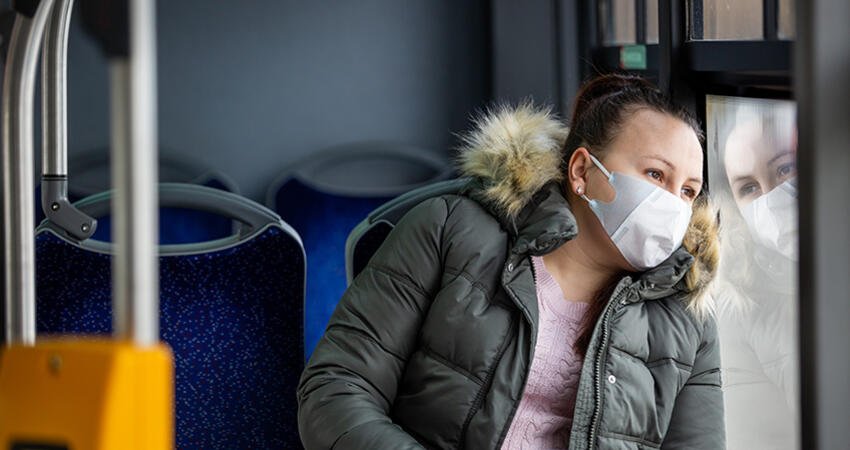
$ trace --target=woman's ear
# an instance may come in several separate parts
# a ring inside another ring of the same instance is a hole
[[[587,184],[587,172],[592,164],[588,150],[584,147],[578,147],[573,153],[570,158],[568,165],[567,181],[570,190],[574,193],[580,196],[585,193]]]

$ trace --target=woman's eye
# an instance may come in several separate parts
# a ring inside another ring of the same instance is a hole
[[[738,191],[740,197],[745,197],[755,195],[760,192],[760,186],[756,183],[749,183],[740,187]]]
[[[695,190],[689,187],[686,187],[682,189],[682,193],[688,198],[693,200],[696,196],[696,194]]]
[[[647,170],[646,174],[652,178],[660,181],[662,178],[662,174],[659,170]]]
[[[780,179],[791,178],[796,172],[796,163],[788,163],[781,166],[777,168],[777,174]]]

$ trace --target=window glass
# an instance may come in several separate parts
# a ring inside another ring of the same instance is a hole
[[[688,2],[691,9],[691,35],[692,39],[717,40],[754,40],[763,39],[763,0],[704,0]]]
[[[603,0],[599,2],[599,11],[600,25],[603,32],[603,45],[627,45],[636,43],[636,5],[634,0]]]
[[[659,15],[658,6],[658,0],[646,0],[646,34],[647,44],[658,44],[659,42],[658,13]]]
[[[779,0],[779,17],[778,34],[780,39],[794,39],[795,35],[795,17],[794,4],[793,0]]]
[[[721,227],[721,261],[712,293],[721,343],[721,358],[728,448],[767,449],[797,449],[799,445],[797,321],[797,263],[798,259],[796,159],[797,140],[795,103],[788,101],[709,96],[707,100],[707,115],[709,191],[720,213]]]

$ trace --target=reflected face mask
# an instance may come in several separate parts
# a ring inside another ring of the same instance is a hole
[[[610,173],[593,155],[589,155],[593,162],[607,177],[615,192],[615,199],[609,203],[589,199],[583,196],[622,255],[635,269],[642,271],[656,266],[666,259],[681,245],[689,224],[692,212],[690,205],[680,198],[653,183],[620,173]]]
[[[759,244],[775,251],[794,261],[798,261],[798,223],[796,178],[784,182],[744,207],[741,212],[748,226],[750,233],[755,241]]]

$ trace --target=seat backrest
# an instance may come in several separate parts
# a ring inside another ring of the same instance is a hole
[[[201,192],[206,201],[218,201],[218,208],[237,207],[230,220],[248,214],[240,234],[214,241],[160,247],[160,337],[172,347],[175,360],[176,443],[178,448],[232,449],[237,448],[298,448],[296,387],[303,365],[303,305],[305,281],[305,255],[299,236],[275,214],[260,205],[232,194],[202,187],[182,185],[176,186],[190,204],[192,193]],[[111,333],[111,249],[108,243],[89,240],[76,243],[46,223],[39,227],[36,237],[37,328],[40,334],[67,333]],[[106,194],[74,205],[96,218],[109,200]]]
[[[345,266],[345,241],[351,230],[373,210],[387,201],[405,192],[450,176],[449,163],[427,150],[382,143],[367,142],[326,149],[290,167],[272,186],[268,194],[268,204],[296,229],[303,238],[310,269],[308,276],[305,312],[305,360],[309,356],[322,335],[331,316],[346,287]]]
[[[425,200],[442,195],[460,193],[469,182],[469,178],[459,178],[430,184],[406,193],[385,203],[373,211],[351,231],[347,239],[345,248],[346,276],[348,285],[359,274],[401,218],[413,207]]]

